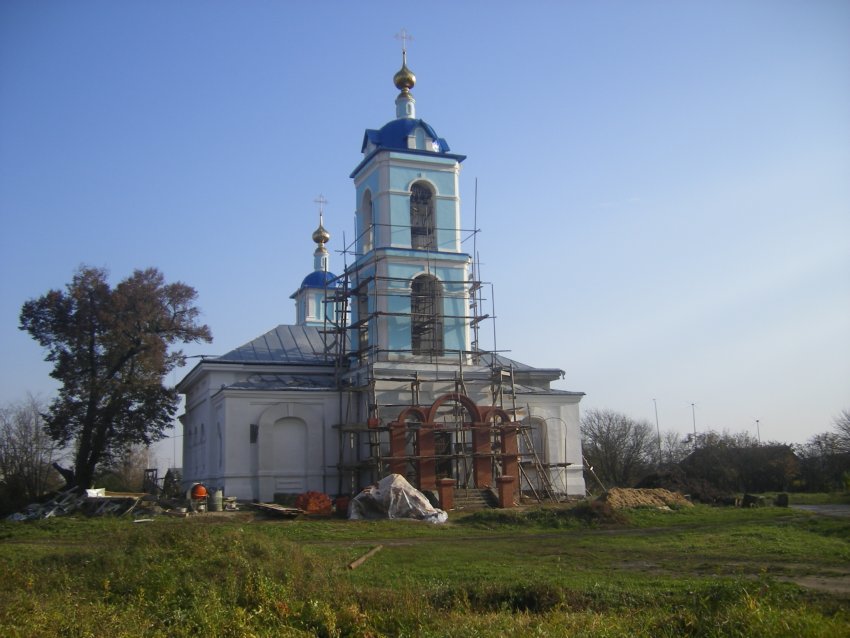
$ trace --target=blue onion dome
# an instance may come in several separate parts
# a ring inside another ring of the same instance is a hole
[[[301,285],[302,288],[323,288],[331,286],[336,277],[332,272],[316,270],[305,277]]]

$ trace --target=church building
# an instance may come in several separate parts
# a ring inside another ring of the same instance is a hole
[[[185,396],[183,478],[239,498],[266,502],[309,491],[348,496],[394,472],[424,491],[451,484],[459,489],[490,490],[509,483],[516,497],[553,498],[585,495],[579,429],[579,403],[584,393],[553,389],[549,385],[565,375],[561,369],[532,367],[479,347],[479,330],[492,319],[484,311],[484,292],[472,256],[463,252],[459,179],[464,156],[452,152],[446,140],[417,115],[412,89],[416,81],[404,60],[393,80],[396,88],[395,117],[379,129],[365,130],[360,160],[352,172],[356,210],[355,240],[343,249],[345,260],[341,274],[333,274],[326,245],[332,239],[324,226],[324,199],[319,198],[319,224],[312,236],[315,247],[313,268],[293,294],[296,323],[282,324],[221,356],[202,359],[177,386]]]

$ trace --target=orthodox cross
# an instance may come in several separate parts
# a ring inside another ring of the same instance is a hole
[[[320,220],[320,225],[322,222],[324,205],[328,203],[328,199],[327,201],[321,193],[317,198],[313,201],[318,204],[319,208]]]
[[[393,37],[398,40],[402,41],[402,46],[403,54],[406,53],[406,46],[408,41],[412,41],[414,39],[412,35],[403,27],[400,32]]]

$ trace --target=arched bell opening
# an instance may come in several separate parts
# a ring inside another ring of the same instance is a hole
[[[444,291],[441,282],[434,276],[427,274],[421,274],[411,281],[411,344],[412,354],[418,356],[439,357],[444,355],[444,340],[443,299]]]
[[[421,250],[435,250],[435,221],[434,206],[435,194],[430,184],[419,180],[411,186],[410,205],[410,216],[411,248]]]

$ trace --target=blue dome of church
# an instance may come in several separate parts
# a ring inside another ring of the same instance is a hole
[[[312,288],[324,288],[332,285],[331,282],[336,279],[336,275],[327,271],[319,271],[317,270],[308,275],[304,279],[301,285],[301,288],[309,287]]]
[[[379,148],[409,151],[408,138],[417,127],[422,127],[428,136],[436,143],[436,147],[428,150],[445,153],[451,149],[445,139],[439,137],[432,127],[423,120],[411,118],[401,118],[390,121],[378,130],[366,130],[361,151],[365,149],[368,141]]]

